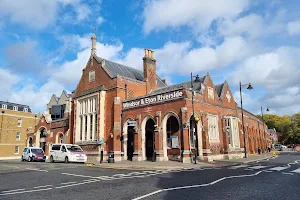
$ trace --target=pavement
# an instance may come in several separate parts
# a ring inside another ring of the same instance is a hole
[[[103,168],[116,169],[138,170],[171,170],[171,169],[175,170],[188,169],[202,167],[218,167],[238,164],[239,163],[248,163],[266,159],[273,157],[272,153],[263,153],[265,154],[255,155],[250,155],[246,158],[235,159],[227,160],[222,160],[209,162],[205,161],[200,161],[199,160],[197,164],[189,163],[184,163],[173,161],[154,162],[148,161],[142,161],[136,162],[128,161],[124,161],[113,163],[106,163],[108,162],[100,163],[94,163],[88,166],[90,166]]]
[[[277,157],[267,158],[263,160],[245,163],[241,162],[234,162],[220,166],[200,166],[179,170],[175,169],[155,170],[130,170],[114,169],[95,167],[89,167],[83,164],[47,163],[12,161],[0,161],[0,199],[10,200],[21,199],[39,200],[62,199],[66,200],[81,199],[102,199],[106,200],[133,199],[143,199],[147,200],[152,199],[176,200],[189,199],[222,200],[266,200],[299,199],[300,193],[299,189],[300,185],[300,153],[294,152],[282,152]],[[254,156],[250,159],[254,160]]]

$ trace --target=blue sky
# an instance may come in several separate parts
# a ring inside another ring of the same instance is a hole
[[[75,89],[82,71],[90,55],[92,27],[96,27],[97,41],[97,55],[135,68],[142,69],[143,48],[150,48],[154,50],[157,63],[157,71],[162,78],[166,78],[170,84],[188,80],[190,72],[202,76],[209,72],[215,84],[221,83],[226,79],[230,85],[236,101],[239,101],[238,82],[247,83],[251,82],[255,89],[251,91],[243,91],[245,109],[258,114],[261,106],[270,107],[271,113],[282,115],[300,112],[300,44],[300,6],[297,0],[286,1],[282,0],[212,0],[208,1],[194,0],[185,1],[175,0],[90,0],[86,1],[80,0],[27,0],[19,1],[1,0],[0,5],[0,86],[1,99],[30,105],[34,112],[43,112],[52,94],[60,95],[61,91],[65,89],[70,92]]]

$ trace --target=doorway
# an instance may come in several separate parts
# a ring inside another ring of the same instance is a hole
[[[146,159],[149,160],[153,160],[154,153],[155,149],[155,136],[154,132],[155,126],[154,128],[155,122],[151,119],[149,119],[146,124],[146,140],[145,144],[146,154]]]
[[[128,160],[132,161],[134,150],[134,126],[128,126],[127,137],[128,137],[127,140],[127,160]]]

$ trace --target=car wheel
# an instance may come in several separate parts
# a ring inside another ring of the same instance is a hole
[[[21,159],[22,163],[24,161],[23,157],[22,155]]]
[[[29,157],[28,161],[31,162],[33,161],[32,157]]]
[[[65,163],[69,163],[69,161],[68,157],[65,157]]]
[[[54,163],[53,156],[50,156],[50,162],[53,163]]]

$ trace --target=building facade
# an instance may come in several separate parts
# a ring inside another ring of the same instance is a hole
[[[46,109],[38,119],[35,129],[30,132],[28,132],[27,137],[27,145],[28,147],[32,146],[39,147],[43,149],[46,155],[48,155],[52,144],[63,143],[73,143],[73,136],[70,132],[69,126],[70,126],[69,120],[71,119],[71,103],[72,99],[71,95],[64,90],[58,98],[54,93],[47,105]]]
[[[34,130],[36,122],[37,124],[38,115],[31,113],[31,110],[29,106],[8,102],[0,101],[0,159],[11,159],[20,158],[23,150],[26,146],[27,138],[27,133]]]
[[[230,159],[243,156],[245,136],[248,153],[256,153],[259,147],[263,149],[268,145],[267,126],[251,113],[245,110],[244,117],[246,134],[242,133],[241,122],[241,112],[234,99],[227,81],[221,84],[215,85],[209,74],[191,81],[169,86],[156,73],[156,62],[153,51],[146,48],[142,63],[143,71],[139,70],[98,57],[96,53],[96,37],[93,33],[91,55],[82,71],[82,76],[73,94],[70,130],[73,135],[73,143],[79,144],[86,151],[90,161],[99,160],[102,149],[106,160],[109,152],[113,152],[115,161],[128,160],[154,160],[158,161],[175,160],[183,162],[192,162],[196,150],[199,160],[214,160],[226,158]],[[194,92],[190,91],[193,85]]]

